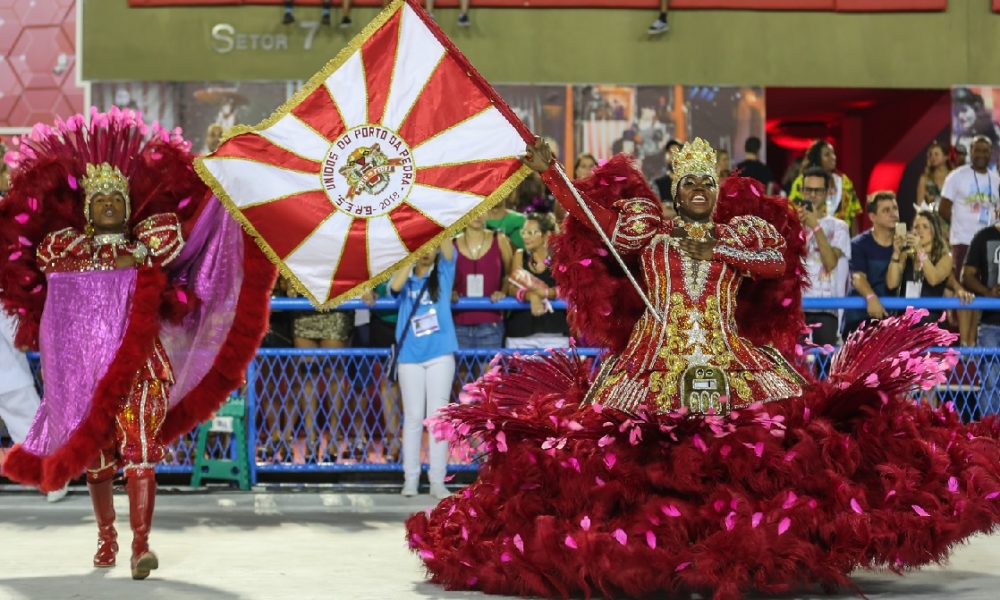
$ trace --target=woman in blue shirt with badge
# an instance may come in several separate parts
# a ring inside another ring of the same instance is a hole
[[[451,311],[451,298],[455,275],[456,259],[453,245],[450,239],[441,244],[440,249],[421,255],[412,270],[404,269],[394,273],[389,286],[389,294],[399,298],[399,310],[396,331],[398,350],[398,375],[403,405],[403,452],[404,482],[402,496],[417,495],[420,473],[420,456],[423,421],[448,403],[455,374],[455,353],[458,347]],[[429,471],[430,493],[440,499],[451,495],[444,483],[447,468],[448,446],[446,441],[435,441],[429,440]]]

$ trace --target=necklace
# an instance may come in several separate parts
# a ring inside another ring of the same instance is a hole
[[[478,245],[473,251],[469,237],[469,230],[466,230],[465,236],[465,243],[468,249],[471,260],[477,260],[481,257],[481,253],[488,237],[485,232],[480,233],[482,236]]]
[[[106,233],[104,234],[95,234],[93,237],[93,242],[97,245],[118,245],[123,244],[127,241],[124,233]]]
[[[973,169],[972,171],[974,179],[974,183],[976,188],[976,195],[981,197],[985,195],[986,200],[989,204],[993,204],[992,189],[991,178],[989,170],[987,170],[986,175],[987,183],[985,192],[982,191],[979,184],[977,172]]]
[[[688,237],[697,241],[706,241],[708,238],[713,226],[713,222],[687,222],[679,217],[675,220],[675,224],[680,226],[686,233]]]
[[[545,257],[540,261],[537,260],[534,253],[529,253],[529,265],[532,271],[537,273],[544,272],[548,265],[548,256],[547,251]],[[541,268],[539,268],[539,262],[541,262]]]

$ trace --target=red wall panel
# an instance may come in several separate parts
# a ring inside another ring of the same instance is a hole
[[[945,0],[836,0],[837,10],[841,12],[880,12],[905,11],[909,12],[928,11],[946,11],[948,2]]]
[[[870,12],[946,11],[948,0],[671,0],[670,9],[688,9],[781,10]],[[659,0],[476,0],[472,5],[480,7],[588,8],[586,7],[658,9]],[[134,7],[220,5],[281,5],[283,0],[129,0],[129,5]],[[354,6],[381,6],[381,0],[355,0]],[[437,5],[441,7],[456,7],[459,0],[438,0]],[[296,5],[321,5],[321,0],[296,0]],[[994,10],[1000,10],[1000,0],[993,0]],[[339,6],[339,2],[335,0],[334,4]]]

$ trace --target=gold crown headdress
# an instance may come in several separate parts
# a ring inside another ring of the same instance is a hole
[[[697,136],[692,142],[685,143],[682,148],[673,153],[672,162],[673,170],[672,193],[675,198],[680,181],[687,175],[710,176],[717,179],[716,167],[717,163],[716,152],[707,141]]]
[[[85,218],[89,224],[91,220],[90,204],[92,197],[97,194],[111,194],[116,192],[121,193],[125,201],[125,221],[127,222],[130,216],[129,186],[128,181],[118,168],[106,163],[86,164],[86,173],[81,182],[85,194],[84,205]]]

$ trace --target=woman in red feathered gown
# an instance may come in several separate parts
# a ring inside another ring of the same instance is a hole
[[[718,191],[711,147],[696,140],[674,157],[677,221],[663,221],[651,191],[626,158],[616,157],[578,185],[585,208],[549,169],[542,175],[571,214],[555,249],[557,279],[570,304],[573,326],[590,343],[611,349],[594,379],[589,364],[573,354],[507,358],[467,390],[474,401],[445,409],[436,420],[435,434],[455,441],[477,439],[485,456],[477,482],[407,522],[408,542],[423,560],[433,581],[448,588],[521,595],[635,597],[655,593],[704,591],[717,600],[739,598],[748,591],[779,593],[802,587],[853,587],[848,575],[856,568],[884,567],[897,572],[944,559],[952,545],[977,532],[991,531],[1000,518],[1000,430],[993,419],[964,427],[950,406],[936,408],[910,400],[907,393],[939,384],[955,361],[954,354],[927,355],[929,347],[949,344],[955,336],[919,322],[923,311],[912,311],[855,334],[834,357],[827,378],[820,382],[785,358],[803,354],[795,343],[802,330],[801,296],[803,239],[801,228],[782,200],[763,197],[753,181],[733,177]],[[650,305],[634,292],[606,249],[584,207],[640,282]],[[549,150],[538,144],[529,149],[529,164],[541,171],[550,163]]]

